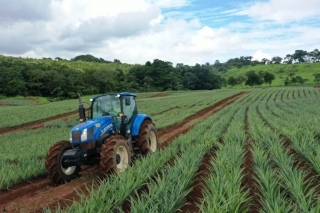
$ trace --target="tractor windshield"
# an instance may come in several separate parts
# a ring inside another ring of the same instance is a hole
[[[115,116],[121,111],[120,106],[120,102],[119,98],[114,95],[106,95],[98,97],[93,101],[92,106],[92,118],[97,118],[102,116],[109,115]]]

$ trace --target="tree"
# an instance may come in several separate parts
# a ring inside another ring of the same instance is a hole
[[[261,61],[261,63],[266,64],[267,64],[271,61],[269,59],[265,58],[264,57]]]
[[[6,87],[4,89],[4,94],[7,96],[15,96],[20,94],[25,96],[26,92],[27,91],[26,86],[24,81],[19,79],[14,79],[8,82],[7,81]]]
[[[262,85],[259,83],[261,83],[258,75],[253,71],[250,71],[246,73],[247,79],[245,83],[245,85],[248,85],[252,87],[252,86],[257,85]]]
[[[293,59],[299,61],[297,62],[301,63],[305,62],[305,58],[308,54],[307,51],[301,50],[295,50],[295,52],[292,56]]]
[[[151,77],[147,76],[143,79],[144,84],[143,84],[146,88],[147,86],[147,90],[148,92],[151,85],[154,81]]]
[[[319,62],[320,60],[320,51],[317,49],[314,50],[310,52],[309,53],[310,58],[311,62]]]
[[[177,86],[180,82],[180,77],[177,71],[176,70],[172,70],[174,71],[171,71],[167,77],[167,81],[169,85],[168,87],[172,90],[177,90]]]
[[[243,89],[243,85],[242,85],[246,80],[246,78],[242,75],[241,75],[237,77],[236,80],[237,84],[240,84]]]
[[[220,61],[219,60],[215,60],[215,61],[214,65],[219,66],[220,65]]]
[[[290,81],[288,77],[286,77],[284,83],[286,86],[290,84]]]
[[[283,62],[287,64],[292,64],[293,59],[291,54],[287,54],[285,58],[283,59],[287,60]]]
[[[227,81],[230,86],[232,87],[237,84],[237,82],[235,78],[233,77],[229,77]]]
[[[198,77],[197,79],[196,75],[191,72],[186,72],[184,76],[183,77],[183,86],[188,89],[195,89],[196,87],[197,81],[198,83]]]
[[[315,77],[314,82],[316,82],[318,85],[320,82],[320,73],[314,73],[313,76]]]
[[[121,61],[117,59],[114,59],[114,63],[122,64],[121,63]]]
[[[253,57],[251,56],[247,56],[246,55],[245,60],[247,60],[251,61]]]
[[[264,77],[264,82],[267,83],[271,86],[272,81],[275,79],[275,75],[272,74],[268,72],[265,72]]]
[[[302,84],[307,81],[308,81],[308,79],[304,79],[300,76],[296,76],[295,79],[296,77],[296,82],[300,83],[301,84]]]
[[[276,64],[280,64],[282,60],[282,58],[278,56],[274,56],[276,57],[272,57],[271,62],[272,60],[272,63]]]

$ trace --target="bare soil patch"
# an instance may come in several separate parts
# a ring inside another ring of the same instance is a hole
[[[93,167],[84,167],[80,173],[81,177],[63,185],[55,186],[45,176],[36,178],[22,183],[17,184],[9,190],[0,190],[0,201],[1,199],[0,210],[3,212],[43,212],[43,208],[49,206],[52,210],[59,205],[63,207],[71,204],[71,200],[77,200],[81,199],[77,195],[76,191],[81,191],[88,193],[85,189],[86,184],[91,184],[97,177],[101,176],[99,166]],[[222,100],[214,105],[209,107],[186,119],[179,124],[162,130],[158,130],[159,137],[161,142],[161,149],[164,149],[172,141],[181,134],[185,134],[195,125],[196,121],[200,122],[210,115],[216,112],[229,104],[233,103],[237,99],[247,93],[245,92],[240,93]],[[0,132],[8,132],[17,131],[28,128],[40,128],[44,123],[60,119],[76,114],[75,112],[54,117],[56,118],[47,119],[47,120],[30,124],[17,128],[11,128],[6,131],[0,128]],[[205,157],[202,166],[199,167],[199,175],[201,176],[205,174],[207,169],[205,165],[208,157]],[[188,201],[197,200],[201,195],[195,192],[187,197]],[[196,210],[196,204],[192,204]],[[188,209],[193,208],[189,206]]]
[[[28,97],[24,98],[24,100],[35,103],[38,103],[38,100],[33,98],[29,98]]]
[[[169,95],[166,93],[159,93],[157,94],[151,97],[154,97],[152,98],[157,97],[161,97]]]

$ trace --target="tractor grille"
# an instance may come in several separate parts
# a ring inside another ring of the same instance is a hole
[[[95,137],[94,136],[94,126],[92,126],[88,131],[88,139]]]
[[[73,141],[76,142],[80,141],[81,133],[81,131],[77,131],[79,132],[72,132]]]

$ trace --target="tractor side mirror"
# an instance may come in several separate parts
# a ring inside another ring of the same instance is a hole
[[[131,100],[130,97],[125,97],[125,105],[128,106],[131,104]]]

